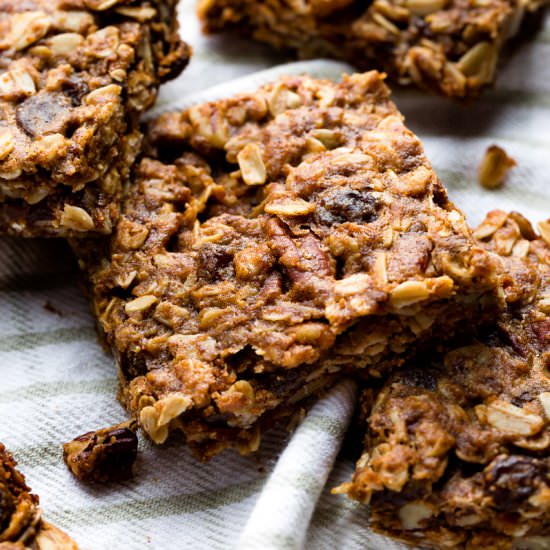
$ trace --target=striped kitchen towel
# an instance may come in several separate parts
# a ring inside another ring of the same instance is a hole
[[[2,239],[0,248],[0,439],[13,451],[34,490],[39,494],[46,517],[68,531],[85,550],[190,548],[205,549],[245,548],[294,549],[300,548],[395,549],[400,546],[369,532],[364,509],[342,496],[331,495],[329,489],[351,478],[354,455],[348,450],[336,458],[354,402],[354,388],[350,382],[341,383],[316,406],[293,436],[281,429],[267,434],[258,455],[245,457],[227,451],[207,464],[198,463],[178,438],[159,448],[141,440],[136,479],[104,486],[88,486],[73,479],[62,463],[61,443],[85,431],[122,421],[127,416],[116,400],[116,374],[112,358],[101,350],[94,333],[93,322],[77,283],[77,269],[65,242]],[[550,18],[546,18],[542,29],[530,42],[514,50],[501,73],[496,87],[471,104],[460,104],[414,91],[397,91],[393,98],[425,145],[427,153],[455,202],[466,212],[472,225],[480,221],[486,211],[495,208],[521,211],[534,221],[550,216]],[[290,65],[256,73],[284,60],[277,54],[250,43],[200,36],[191,0],[182,1],[182,34],[194,45],[195,55],[188,70],[176,81],[164,86],[156,112],[252,88],[281,74],[307,73],[337,79],[342,71],[351,69],[340,63],[317,61]],[[486,147],[494,142],[503,147],[518,163],[502,189],[490,192],[479,187],[475,174]]]

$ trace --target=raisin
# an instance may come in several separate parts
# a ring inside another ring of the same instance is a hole
[[[377,218],[377,201],[370,191],[366,190],[358,190],[346,187],[337,187],[326,191],[319,197],[318,206],[314,216],[317,223],[321,225],[328,225],[339,224],[347,222],[364,223],[369,223],[373,221]]]

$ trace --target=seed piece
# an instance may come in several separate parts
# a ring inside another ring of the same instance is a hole
[[[76,51],[84,42],[84,38],[78,33],[63,33],[52,37],[48,41],[51,51],[54,56],[66,56]]]
[[[65,205],[60,222],[63,227],[77,231],[89,231],[93,229],[95,225],[93,220],[89,213],[82,208],[66,204]]]
[[[427,504],[421,501],[416,501],[407,504],[400,508],[398,515],[402,525],[405,530],[413,530],[421,528],[422,521],[428,519],[433,516],[434,512],[432,508]]]
[[[329,129],[322,129],[315,129],[310,132],[310,136],[321,142],[328,150],[333,149],[339,146],[341,142],[341,135],[337,131]]]
[[[143,295],[125,304],[125,310],[128,315],[129,314],[142,311],[147,309],[157,302],[157,297],[153,295]]]
[[[15,145],[15,141],[10,131],[6,130],[0,131],[0,161],[6,158],[13,150]]]
[[[543,392],[539,395],[539,399],[541,403],[547,418],[550,419],[550,392]]]
[[[244,182],[248,185],[260,185],[265,183],[267,176],[266,170],[259,147],[255,144],[249,143],[238,153],[237,158]]]
[[[550,246],[550,220],[545,220],[547,221],[542,221],[538,223],[538,228],[541,236],[545,243],[549,246]]]
[[[475,78],[479,84],[487,83],[492,81],[496,67],[497,55],[497,51],[496,44],[488,42],[480,42],[474,46],[463,55],[457,63],[457,67],[462,73],[468,77]]]
[[[50,19],[46,13],[42,11],[25,11],[25,12],[13,14],[11,18],[11,29],[7,40],[11,46],[18,51],[22,50],[39,40],[47,34],[50,26]]]
[[[115,9],[115,11],[121,15],[134,19],[140,22],[145,22],[149,20],[154,18],[156,14],[156,10],[154,8],[145,6],[146,7],[137,7],[123,6]]]
[[[509,170],[516,165],[516,161],[512,158],[508,156],[504,149],[496,145],[491,145],[486,151],[479,168],[478,177],[480,184],[487,189],[493,189],[501,186]]]
[[[22,96],[29,96],[36,92],[36,86],[32,77],[29,73],[21,68],[15,68],[0,75],[0,97],[9,100],[19,99]]]
[[[32,546],[38,550],[77,550],[77,545],[69,536],[60,529],[42,520],[40,524],[40,529],[36,535]]]
[[[64,459],[68,468],[78,479],[102,482],[110,480],[122,480],[131,478],[133,474],[133,467],[137,454],[138,439],[136,435],[137,423],[134,419],[102,430],[88,432],[63,445]]]
[[[109,9],[121,1],[119,0],[85,0],[86,6],[93,10],[99,11],[103,11]]]
[[[427,15],[434,12],[439,11],[445,8],[447,0],[406,0],[404,6],[410,10],[413,14],[421,16]]]
[[[401,308],[425,300],[431,295],[425,281],[407,281],[400,284],[393,289],[390,294],[390,305],[397,308]]]
[[[277,199],[267,203],[264,209],[266,213],[281,216],[303,216],[312,213],[315,209],[316,206],[300,198],[294,199]]]
[[[174,419],[187,410],[192,404],[192,400],[187,396],[180,394],[174,394],[166,397],[155,403],[147,406],[142,409],[140,415],[140,422],[142,427],[155,443],[160,444],[165,442],[169,433],[168,424]]]
[[[503,400],[496,400],[488,405],[478,405],[475,410],[478,417],[482,422],[486,422],[495,428],[515,435],[528,436],[534,435],[542,429],[544,422],[540,416],[530,413],[526,413],[523,409]]]
[[[289,90],[282,84],[277,85],[268,100],[268,108],[273,117],[282,113],[288,109],[296,108],[300,106],[302,102],[299,95]]]

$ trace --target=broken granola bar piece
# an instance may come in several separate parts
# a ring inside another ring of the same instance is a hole
[[[376,0],[370,3],[348,0],[305,0],[298,2],[275,0],[260,3],[253,0],[200,0],[198,10],[205,32],[235,31],[284,50],[290,50],[304,57],[332,57],[345,60],[362,70],[371,69],[383,70],[396,82],[406,85],[412,84],[453,97],[473,96],[484,86],[494,80],[499,54],[505,42],[515,34],[523,18],[525,10],[534,11],[542,2],[511,0],[468,1],[460,0]]]
[[[370,411],[370,395],[366,395],[364,414],[369,417],[364,453],[358,462],[353,479],[336,490],[370,505],[371,524],[374,529],[422,547],[497,550],[516,548],[548,548],[550,543],[550,240],[537,236],[528,221],[518,213],[491,212],[475,232],[486,248],[500,256],[502,267],[501,287],[508,304],[507,310],[476,338],[454,345],[441,356],[426,357],[398,373],[385,384]]]
[[[138,125],[139,115],[153,104],[160,82],[177,75],[189,59],[189,48],[178,37],[175,11],[177,0],[108,0],[0,0],[0,232],[23,236],[79,236],[91,233],[110,233],[119,214],[120,196],[141,141]]]
[[[38,505],[39,500],[37,496],[31,493],[22,474],[16,468],[16,463],[12,456],[0,442],[0,548],[12,549],[47,550],[77,550],[77,545],[62,531],[43,520]]]
[[[136,434],[137,423],[132,420],[107,428],[86,433],[63,445],[64,459],[68,468],[78,479],[86,481],[90,480],[100,482],[130,479],[133,475],[133,468],[137,455],[138,439]]]
[[[194,106],[184,112],[165,114],[149,126],[149,153],[139,162],[114,235],[99,255],[97,243],[73,243],[90,281],[94,314],[120,366],[121,399],[152,440],[162,444],[173,429],[180,429],[203,459],[228,446],[238,446],[243,453],[257,449],[260,431],[276,417],[294,411],[303,400],[322,391],[344,371],[362,372],[366,377],[378,377],[400,363],[425,342],[450,337],[459,321],[479,322],[494,305],[495,261],[475,243],[461,213],[454,207],[424,155],[420,141],[404,125],[379,72],[345,76],[340,84],[308,77],[288,77],[235,98]]]

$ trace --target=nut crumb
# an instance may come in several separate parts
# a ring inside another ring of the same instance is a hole
[[[137,422],[132,420],[107,428],[86,433],[63,445],[65,462],[70,471],[80,480],[103,482],[114,480],[125,480],[133,477],[133,468],[137,455],[138,438],[136,434],[137,428]]]
[[[507,155],[506,151],[497,145],[491,145],[487,150],[479,168],[478,176],[480,184],[487,189],[494,189],[500,187],[503,183],[510,169],[516,166],[516,161]]]

